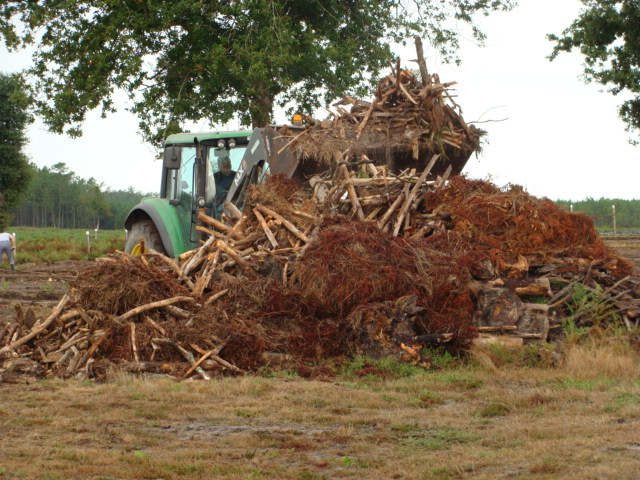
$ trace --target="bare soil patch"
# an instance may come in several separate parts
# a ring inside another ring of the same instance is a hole
[[[25,312],[30,308],[37,318],[46,317],[61,298],[69,290],[69,282],[76,279],[79,272],[94,262],[62,261],[48,264],[37,264],[21,265],[17,271],[0,270],[0,323],[16,319],[16,305],[20,305]]]
[[[635,266],[636,272],[640,272],[640,235],[635,235],[621,236],[602,237],[607,245],[619,254],[632,262]]]

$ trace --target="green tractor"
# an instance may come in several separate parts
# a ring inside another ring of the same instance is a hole
[[[204,238],[196,228],[199,213],[203,213],[219,219],[223,212],[242,210],[247,186],[265,181],[268,175],[282,174],[304,187],[311,177],[327,169],[327,162],[320,162],[318,152],[289,149],[293,138],[306,130],[301,121],[293,125],[258,128],[252,131],[213,132],[205,133],[182,133],[169,136],[165,142],[160,191],[160,197],[146,197],[131,210],[125,222],[128,233],[125,249],[127,253],[138,254],[146,247],[173,257],[197,247]],[[388,166],[392,171],[410,168],[424,168],[432,154],[426,149],[422,149],[420,158],[415,158],[414,141],[403,137],[391,144],[370,142],[359,148],[375,163]],[[460,173],[473,150],[467,149],[459,153],[453,152],[437,163],[431,171],[431,178],[443,174],[448,166],[454,175]],[[321,145],[320,152],[345,142],[332,129],[323,129],[329,136]]]
[[[287,150],[282,148],[286,143],[281,134],[281,128],[286,128],[289,135],[301,132],[305,127],[260,127],[252,131],[211,132],[207,133],[182,133],[169,136],[165,142],[160,191],[160,197],[146,197],[129,212],[125,224],[128,234],[125,249],[126,253],[139,254],[143,248],[149,248],[175,258],[183,253],[198,246],[203,235],[196,230],[198,213],[202,213],[219,218],[227,201],[239,208],[243,207],[245,190],[248,185],[262,182],[268,174],[283,174],[290,178],[303,177],[297,170],[300,162]]]

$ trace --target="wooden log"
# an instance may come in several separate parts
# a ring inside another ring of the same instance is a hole
[[[399,89],[408,100],[415,105],[418,105],[418,103],[411,95],[406,89],[402,82],[400,80],[398,84],[399,88]]]
[[[417,57],[417,61],[421,75],[422,79],[422,85],[426,87],[431,85],[431,77],[429,76],[423,51],[423,47],[422,42],[420,37],[416,35],[414,38],[416,49]]]
[[[6,346],[0,348],[0,355],[7,353],[26,343],[37,336],[44,331],[54,322],[71,298],[69,294],[65,294],[48,318],[41,324],[36,323],[30,333]]]
[[[452,167],[453,166],[449,165],[440,179],[435,183],[434,188],[436,192],[437,192],[443,189],[452,171]]]
[[[476,327],[479,332],[487,333],[492,332],[504,332],[513,331],[517,329],[517,326],[513,325],[509,326],[480,326]]]
[[[357,195],[354,186],[350,183],[351,177],[345,165],[340,165],[339,169],[341,173],[347,182],[346,187],[350,200],[353,210],[357,217],[361,221],[365,219],[365,215],[364,214]]]
[[[523,347],[524,343],[523,338],[509,335],[493,335],[486,333],[480,333],[479,336],[473,339],[472,342],[475,345],[483,346],[496,344],[501,345],[507,348],[519,348]]]
[[[402,225],[404,218],[407,213],[410,206],[414,199],[417,195],[420,188],[436,162],[440,155],[436,153],[432,158],[427,166],[424,170],[411,190],[403,205],[400,209],[393,232],[393,236],[397,236]]]
[[[208,288],[216,271],[217,271],[217,267],[221,254],[219,250],[215,252],[211,261],[208,265],[205,274],[201,278],[201,282],[197,289],[194,289],[194,292],[197,297],[202,297],[205,288]]]
[[[378,222],[378,226],[380,229],[384,229],[388,221],[394,212],[399,208],[402,203],[404,198],[408,197],[410,190],[410,185],[406,183],[403,189],[402,195],[399,195],[382,217]]]
[[[229,212],[229,214],[232,218],[240,220],[243,216],[243,213],[232,203],[227,201],[228,202],[224,202],[223,207],[225,211]]]
[[[217,355],[222,349],[226,343],[226,342],[222,345],[217,347],[206,352],[184,373],[183,378],[186,378],[197,368],[208,358],[213,355]]]
[[[167,344],[172,346],[177,349],[184,358],[193,366],[196,362],[194,356],[189,351],[185,349],[176,342],[170,339],[164,338],[154,338],[151,340],[155,343],[163,344]],[[200,375],[203,379],[207,380],[211,380],[211,378],[200,366],[196,366],[195,369]]]
[[[62,352],[67,349],[80,343],[88,339],[89,335],[82,331],[77,332],[68,340],[53,353]]]
[[[196,231],[203,233],[209,236],[214,236],[217,238],[225,238],[225,235],[217,231],[200,225],[196,225],[195,227]]]
[[[377,105],[377,100],[375,100],[370,104],[369,108],[366,113],[364,118],[358,127],[357,131],[356,132],[356,141],[359,139],[371,115],[373,111]]]
[[[273,217],[282,222],[283,225],[297,237],[306,243],[310,240],[306,235],[298,230],[293,224],[283,217],[277,213],[261,204],[257,204],[256,206],[262,213],[273,216]]]
[[[217,240],[217,246],[236,262],[240,266],[247,271],[253,274],[255,272],[252,265],[251,265],[241,257],[240,253],[235,250],[222,240]]]
[[[227,233],[231,230],[231,226],[227,225],[220,221],[210,216],[203,213],[198,213],[198,220],[204,223],[213,227],[222,232]]]
[[[204,303],[205,306],[212,304],[214,302],[229,292],[229,289],[225,289],[219,292],[218,292],[207,299]]]
[[[171,298],[159,301],[154,302],[136,307],[121,315],[113,318],[114,322],[120,323],[134,316],[144,312],[150,310],[181,302],[190,303],[195,303],[196,300],[192,297],[182,296],[177,296]]]
[[[136,328],[135,323],[131,322],[129,325],[130,329],[130,337],[132,350],[133,358],[134,361],[138,362],[140,361],[137,344],[136,337]]]
[[[180,271],[183,275],[187,276],[195,267],[198,261],[201,261],[202,257],[206,255],[207,251],[218,239],[214,236],[210,236],[206,241],[186,263],[182,267]]]
[[[230,246],[237,250],[242,250],[256,243],[265,238],[264,232],[254,232],[249,234],[242,240],[234,242],[229,242]]]
[[[93,355],[97,350],[99,346],[108,336],[104,333],[98,337],[85,353],[79,363],[79,368],[81,368]]]
[[[68,367],[67,367],[66,371],[70,374],[74,373],[77,369],[83,356],[82,353],[74,346],[70,348],[73,353],[73,356],[69,363]]]
[[[269,241],[274,249],[279,248],[279,245],[272,232],[269,228],[263,216],[257,208],[254,208],[253,211],[258,221]]]

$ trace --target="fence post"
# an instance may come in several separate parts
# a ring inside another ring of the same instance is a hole
[[[617,235],[616,222],[616,210],[615,205],[612,205],[612,210],[613,228],[613,234],[614,236]]]
[[[86,231],[87,249],[87,254],[90,254],[90,232],[88,231]]]

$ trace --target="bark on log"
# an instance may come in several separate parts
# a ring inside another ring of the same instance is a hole
[[[192,297],[182,296],[178,296],[167,299],[151,303],[136,307],[121,315],[113,318],[115,322],[119,323],[131,317],[149,310],[162,307],[176,303],[182,302],[191,303],[195,303],[196,300]]]
[[[257,204],[256,206],[262,213],[273,216],[273,217],[282,222],[283,225],[289,230],[298,238],[305,242],[305,243],[309,241],[308,237],[303,233],[298,230],[293,224],[279,214],[261,204]]]

